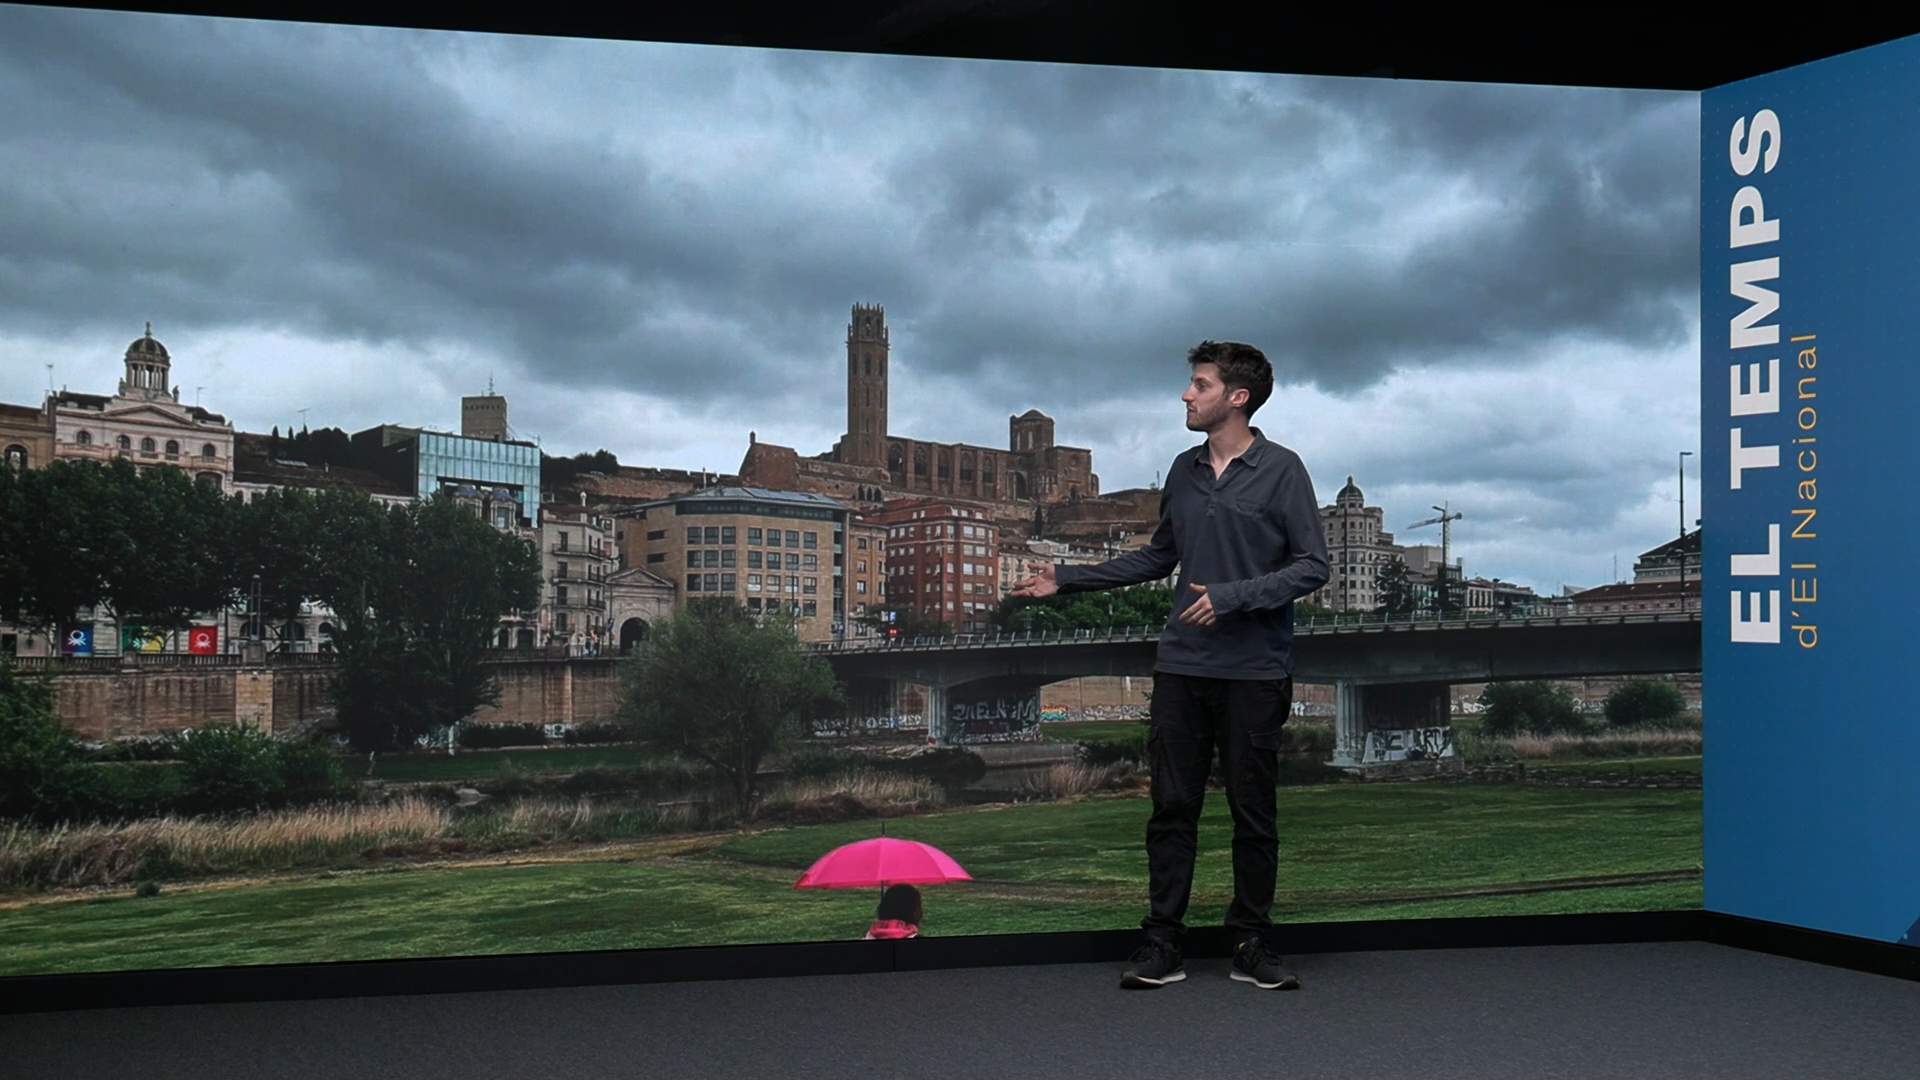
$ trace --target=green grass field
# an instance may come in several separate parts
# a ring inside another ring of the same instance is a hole
[[[224,885],[170,886],[158,897],[135,898],[129,889],[87,900],[15,898],[0,908],[0,975],[859,938],[864,931],[877,893],[797,891],[790,885],[817,856],[841,843],[878,834],[874,821],[702,837],[675,854],[645,843],[612,844],[573,854],[525,853],[519,865],[382,867]],[[1700,792],[1410,784],[1300,787],[1280,791],[1282,863],[1274,918],[1282,922],[1681,909],[1700,907]],[[887,834],[934,843],[966,865],[975,882],[927,889],[927,935],[1132,928],[1144,911],[1144,798],[975,808],[887,821]],[[1202,926],[1221,919],[1231,895],[1230,822],[1224,798],[1215,792],[1204,816],[1189,923]]]
[[[1063,742],[1095,742],[1128,741],[1138,738],[1144,725],[1134,721],[1045,722],[1039,726],[1044,739]]]

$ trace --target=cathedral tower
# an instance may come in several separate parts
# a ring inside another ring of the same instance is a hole
[[[848,463],[884,467],[887,430],[887,398],[889,341],[883,306],[855,304],[852,309],[847,341],[848,374],[847,387],[848,424],[845,445],[849,448]]]

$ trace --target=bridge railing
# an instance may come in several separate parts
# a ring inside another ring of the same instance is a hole
[[[1368,613],[1324,615],[1295,619],[1294,633],[1308,635],[1396,628],[1415,629],[1476,629],[1494,626],[1541,626],[1604,625],[1665,622],[1700,622],[1699,610],[1677,611],[1606,613],[1553,613],[1537,612],[1462,614],[1414,613],[1402,614]],[[862,639],[815,643],[810,647],[817,652],[923,651],[989,647],[1158,640],[1162,627],[1133,625],[1108,628],[1008,631],[956,634],[949,636],[916,635],[911,637]]]

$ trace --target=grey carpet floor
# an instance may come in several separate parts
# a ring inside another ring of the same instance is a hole
[[[1920,1078],[1920,984],[1704,943],[1687,943],[1321,954],[1291,958],[1304,987],[1294,992],[1262,991],[1228,979],[1225,960],[1189,961],[1189,980],[1156,991],[1121,992],[1115,964],[1042,966],[243,1004],[189,1005],[0,1016],[0,1075],[12,1080],[128,1077],[146,1080],[291,1077],[489,1080],[493,1078],[758,1077],[1043,1077],[1527,1078],[1772,1078],[1856,1080]]]

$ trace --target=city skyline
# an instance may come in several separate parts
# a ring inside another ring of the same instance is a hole
[[[1186,348],[1204,336],[1254,341],[1275,360],[1279,386],[1254,423],[1302,454],[1324,505],[1352,473],[1402,544],[1433,502],[1465,511],[1452,542],[1470,570],[1556,592],[1559,583],[1590,585],[1675,534],[1675,453],[1698,448],[1696,99],[1686,94],[1394,82],[579,41],[0,7],[0,86],[21,105],[1,121],[0,400],[36,404],[47,383],[105,393],[145,320],[172,351],[181,392],[248,430],[397,423],[458,430],[459,397],[497,385],[517,433],[562,456],[606,447],[627,463],[728,473],[738,469],[748,433],[810,453],[830,448],[843,429],[844,312],[855,301],[886,303],[894,331],[894,433],[935,441],[1003,445],[1006,416],[1036,407],[1057,419],[1059,442],[1092,448],[1103,491],[1147,486],[1196,436],[1175,423]]]

